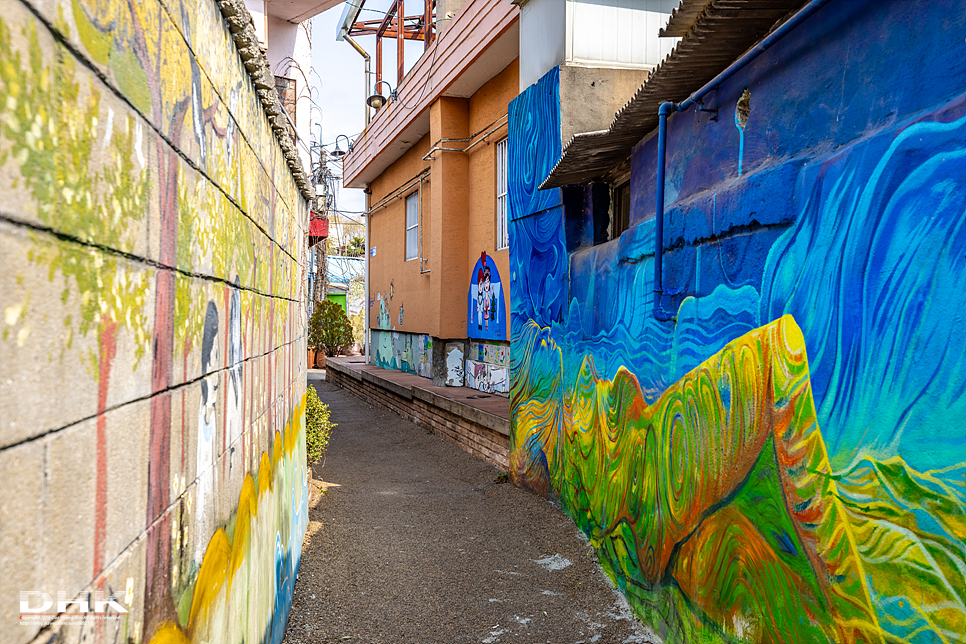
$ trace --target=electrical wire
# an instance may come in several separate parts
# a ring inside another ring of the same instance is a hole
[[[411,106],[406,104],[399,96],[399,88],[396,89],[397,95],[397,100],[402,108],[408,111],[413,109],[423,100],[427,89],[437,68],[436,63],[439,47],[439,36],[438,34],[433,44],[433,58],[430,63],[429,74],[421,87],[419,96],[415,99],[415,103]],[[416,60],[418,64],[419,59]]]

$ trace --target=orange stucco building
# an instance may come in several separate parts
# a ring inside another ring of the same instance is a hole
[[[506,215],[507,107],[519,90],[517,7],[508,0],[467,0],[435,38],[396,90],[396,97],[379,110],[344,159],[344,185],[367,190],[368,325],[370,332],[368,360],[379,366],[407,371],[433,379],[436,385],[467,386],[502,395],[509,392],[509,265]]]

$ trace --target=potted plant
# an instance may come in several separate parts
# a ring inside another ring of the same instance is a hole
[[[342,354],[353,342],[352,328],[347,316],[340,305],[330,300],[324,300],[316,304],[308,326],[308,344],[316,350],[315,360],[318,368],[324,368],[325,356],[333,356]]]

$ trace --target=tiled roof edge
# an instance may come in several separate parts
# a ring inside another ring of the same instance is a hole
[[[540,188],[545,189],[583,183],[600,178],[630,155],[634,145],[650,133],[658,124],[658,108],[663,101],[679,102],[708,82],[801,6],[805,4],[805,0],[710,0],[692,27],[617,113],[607,130],[574,136],[563,149],[560,157]],[[729,39],[732,34],[741,34],[743,38]]]

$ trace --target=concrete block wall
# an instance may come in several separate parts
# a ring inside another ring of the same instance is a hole
[[[304,246],[309,214],[303,178],[267,109],[271,97],[252,80],[256,63],[236,43],[247,24],[231,3],[212,0],[30,0],[0,0],[0,365],[0,630],[3,641],[281,641],[307,518],[303,403],[305,376]],[[81,619],[84,608],[77,604],[47,625],[40,618],[19,619],[21,592],[32,592],[28,610],[43,604],[41,593],[83,600],[94,591],[117,596],[116,620]]]

